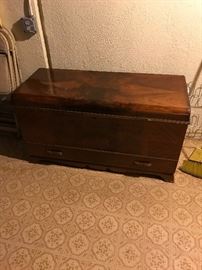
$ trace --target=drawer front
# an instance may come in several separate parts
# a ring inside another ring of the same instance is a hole
[[[42,145],[26,143],[27,154],[31,157],[43,160],[65,162],[65,161],[82,163],[88,165],[103,165],[106,169],[111,167],[118,168],[128,169],[138,171],[148,172],[169,173],[167,174],[174,173],[177,163],[178,162],[174,160],[153,158],[149,157],[118,153],[88,149],[84,149],[67,147],[54,146]]]
[[[35,109],[17,108],[17,115],[23,138],[26,142],[55,145],[62,145],[72,147],[85,148],[115,152],[158,157],[163,158],[178,159],[186,130],[186,125],[175,123],[155,121],[150,121],[144,118],[140,119],[129,117],[124,117],[87,113],[83,113],[51,110],[47,109]]]

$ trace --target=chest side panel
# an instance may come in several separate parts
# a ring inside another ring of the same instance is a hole
[[[17,115],[23,137],[26,142],[51,145],[61,145],[71,147],[91,149],[140,155],[157,157],[177,160],[180,152],[187,126],[179,122],[153,119],[126,117],[88,113],[71,112],[47,109],[31,108],[16,108]]]

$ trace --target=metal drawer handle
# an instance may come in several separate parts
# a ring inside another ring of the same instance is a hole
[[[134,161],[133,164],[136,165],[140,166],[151,167],[152,165],[152,163],[145,161]]]
[[[63,152],[62,151],[54,150],[47,150],[47,153],[51,155],[62,156],[63,156]]]

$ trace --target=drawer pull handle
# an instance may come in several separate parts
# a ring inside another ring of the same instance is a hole
[[[151,167],[152,163],[145,161],[135,161],[133,162],[134,164],[135,165],[148,167]]]
[[[47,150],[47,153],[51,155],[59,156],[63,156],[63,152],[62,151],[54,150]]]

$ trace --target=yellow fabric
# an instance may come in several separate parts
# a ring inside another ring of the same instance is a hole
[[[202,163],[202,149],[201,149],[198,148],[194,150],[189,159],[189,160],[194,161],[201,163]]]
[[[199,178],[202,178],[202,163],[196,162],[189,160],[185,160],[183,163],[183,164],[180,169],[184,172]]]

